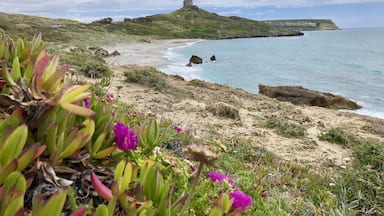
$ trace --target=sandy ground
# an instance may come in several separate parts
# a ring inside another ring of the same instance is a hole
[[[169,60],[162,56],[164,51],[170,48],[186,45],[187,43],[201,41],[196,39],[174,39],[170,40],[152,40],[150,43],[146,42],[135,42],[120,44],[108,47],[103,47],[111,53],[115,50],[119,51],[121,55],[113,57],[106,58],[107,64],[118,65],[122,65],[135,64],[143,66],[151,66],[157,68],[167,63]]]
[[[148,87],[136,84],[126,84],[123,72],[128,69],[140,65],[158,66],[168,61],[161,57],[161,52],[168,48],[192,41],[190,40],[168,40],[166,41],[155,41],[150,44],[141,43],[126,44],[108,48],[113,50],[117,50],[123,54],[119,57],[107,59],[115,75],[111,85],[110,91],[119,97],[124,102],[135,105],[138,111],[161,118],[171,119],[176,124],[191,131],[195,136],[203,138],[215,135],[225,138],[237,137],[250,139],[255,146],[264,147],[279,156],[287,160],[308,164],[317,167],[340,167],[347,166],[351,159],[351,150],[340,145],[321,141],[317,138],[319,134],[332,128],[340,128],[349,133],[361,138],[371,138],[384,141],[384,135],[370,133],[363,130],[363,126],[378,128],[384,128],[384,120],[362,115],[337,111],[318,107],[312,107],[296,106],[286,102],[282,102],[257,94],[251,94],[241,90],[204,82],[202,85],[197,86],[164,74],[168,86],[166,90],[160,92]],[[271,118],[275,118],[302,126],[307,130],[306,138],[287,138],[280,135],[274,130],[265,128],[262,123]],[[240,119],[236,120],[215,115],[206,108],[218,104],[231,107],[239,112]]]

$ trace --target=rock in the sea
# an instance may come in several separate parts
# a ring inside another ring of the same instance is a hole
[[[194,55],[192,55],[189,61],[191,63],[198,64],[202,64],[203,62],[202,58],[198,56]]]
[[[361,108],[358,104],[346,98],[328,93],[310,90],[304,88],[300,86],[279,86],[275,87],[263,85],[259,84],[259,93],[267,96],[272,98],[276,98],[277,100],[290,102],[297,105],[301,105],[316,106],[328,108],[333,109],[344,109],[353,110]]]
[[[216,61],[216,56],[214,55],[213,54],[210,58],[211,61]]]

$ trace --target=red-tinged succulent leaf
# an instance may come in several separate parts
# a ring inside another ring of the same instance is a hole
[[[49,60],[49,56],[46,55],[37,60],[33,70],[35,74],[42,75],[44,71],[48,64]]]
[[[103,184],[99,179],[96,174],[92,172],[90,175],[91,181],[92,184],[96,192],[102,197],[107,200],[111,200],[112,198],[112,191]]]
[[[12,117],[17,119],[19,122],[23,122],[23,111],[21,107],[16,107],[14,111],[13,111],[11,115]]]
[[[26,168],[34,159],[35,156],[39,149],[39,147],[37,143],[33,144],[33,145],[26,149],[22,152],[17,160],[18,162],[18,170],[22,170]]]
[[[40,146],[37,151],[33,159],[34,161],[36,159],[45,151],[46,147],[45,145],[41,146]]]
[[[20,208],[14,215],[15,216],[24,216],[25,215],[24,210],[24,208]]]
[[[83,207],[84,208],[81,208],[72,213],[70,216],[82,216],[86,215],[87,208]]]
[[[17,160],[13,160],[4,167],[1,169],[0,170],[0,185],[4,182],[8,175],[17,170],[18,164]]]

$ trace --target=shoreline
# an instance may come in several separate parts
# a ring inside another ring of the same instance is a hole
[[[102,47],[110,52],[115,50],[119,51],[121,55],[112,57],[105,58],[107,64],[112,65],[116,65],[120,66],[129,65],[150,66],[155,68],[167,74],[172,74],[183,75],[179,73],[173,73],[169,71],[164,71],[164,66],[170,65],[171,62],[172,61],[164,56],[164,52],[170,49],[185,46],[191,43],[194,43],[204,41],[203,39],[156,39],[149,42],[131,41],[133,42],[120,43],[110,46]],[[346,112],[373,117],[384,120],[384,118],[381,114],[371,110],[364,109],[364,105],[361,109],[355,110],[337,110],[340,112]],[[191,77],[184,77],[186,79],[190,81]],[[254,93],[258,94],[258,92],[249,92]],[[250,91],[244,90],[248,92]]]
[[[167,39],[165,40],[152,40],[149,42],[136,42],[118,43],[117,45],[102,47],[110,52],[115,50],[119,51],[121,55],[112,57],[105,58],[107,63],[113,65],[128,65],[133,64],[143,66],[151,66],[157,69],[162,66],[167,65],[170,61],[162,54],[169,49],[187,45],[187,44],[202,41],[202,39]]]

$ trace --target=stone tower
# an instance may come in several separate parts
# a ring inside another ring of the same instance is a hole
[[[184,8],[191,7],[193,6],[193,1],[191,0],[184,0],[183,5]]]

